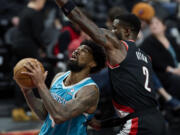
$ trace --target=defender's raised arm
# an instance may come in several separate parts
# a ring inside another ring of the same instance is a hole
[[[115,46],[118,46],[119,42],[117,38],[115,37],[111,31],[99,28],[97,25],[87,18],[73,2],[68,0],[56,0],[57,5],[61,8],[65,15],[73,22],[79,25],[81,29],[85,32],[96,42],[100,45],[101,45],[106,48],[111,48]],[[113,43],[113,46],[112,45]]]

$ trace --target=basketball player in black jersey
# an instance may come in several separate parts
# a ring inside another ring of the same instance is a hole
[[[163,118],[160,113],[157,109],[157,103],[155,99],[155,93],[152,84],[152,80],[151,76],[152,72],[152,68],[150,58],[135,45],[134,40],[136,40],[138,34],[141,26],[139,19],[134,15],[129,13],[119,16],[114,20],[113,25],[113,31],[99,28],[82,13],[75,5],[72,1],[64,0],[56,0],[57,5],[61,8],[64,13],[70,20],[79,25],[81,29],[89,35],[95,42],[104,47],[107,56],[109,69],[110,77],[112,83],[113,91],[113,104],[116,110],[119,117],[122,121],[123,125],[121,131],[119,131],[118,135],[162,135],[166,134],[165,127],[165,123]],[[120,122],[118,118],[112,123],[115,125]]]

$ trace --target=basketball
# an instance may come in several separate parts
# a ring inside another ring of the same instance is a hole
[[[45,72],[44,68],[41,62],[40,62],[36,59],[32,58],[25,58],[21,60],[20,60],[15,66],[13,70],[13,75],[16,80],[22,87],[27,88],[33,88],[35,87],[32,80],[30,76],[20,73],[22,72],[26,72],[28,70],[24,67],[24,63],[25,65],[28,61],[29,62],[34,65],[37,63],[35,61],[37,60],[37,62],[40,66],[43,73],[44,72]]]

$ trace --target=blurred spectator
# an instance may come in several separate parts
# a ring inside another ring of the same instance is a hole
[[[16,35],[18,30],[16,29],[18,29],[19,21],[20,21],[18,16],[14,16],[13,18],[12,16],[11,22],[13,26],[9,29],[7,31],[5,34],[5,43],[10,45],[14,45],[13,44],[16,39],[14,35]]]
[[[75,51],[80,45],[82,41],[86,39],[86,40],[90,40],[91,39],[87,34],[82,31],[80,33],[80,37],[76,39],[75,39],[69,44],[68,49],[68,55],[70,59],[74,50]]]
[[[59,36],[58,42],[55,46],[54,50],[54,54],[57,56],[60,53],[64,55],[65,59],[69,59],[65,57],[68,57],[66,56],[71,57],[71,53],[79,46],[82,41],[86,39],[90,39],[89,36],[88,36],[81,30],[77,24],[72,24],[69,20],[65,22],[65,24],[60,31],[60,35]],[[92,17],[91,14],[90,14],[83,8],[81,8],[81,12],[82,10],[84,14],[86,14],[87,17],[90,18]],[[66,19],[68,18],[63,18]]]
[[[148,37],[151,33],[149,29],[149,24],[151,20],[154,16],[156,14],[155,11],[154,7],[150,4],[146,2],[139,2],[133,6],[132,13],[133,13],[137,16],[138,16],[141,21],[142,26],[141,31],[140,31],[138,40],[136,41],[137,45],[141,45],[142,41],[143,43],[144,38]],[[171,109],[176,110],[180,108],[180,101],[169,94],[163,86],[158,78],[154,72],[153,77],[153,79],[155,87],[155,88],[160,96],[161,96],[165,99],[166,103]]]
[[[12,48],[14,56],[13,64],[17,63],[20,59],[28,57],[31,57],[39,59],[45,56],[45,46],[42,37],[41,37],[44,30],[44,25],[43,27],[44,22],[44,18],[42,10],[45,4],[46,0],[30,0],[27,5],[20,14],[19,16],[20,20],[19,24],[17,27],[16,32],[14,32],[13,38],[12,47]],[[15,104],[17,108],[13,109],[12,112],[13,119],[17,121],[24,120],[30,120],[30,119],[26,114],[24,110],[25,107],[27,107],[23,96],[18,86],[16,84],[15,89]]]
[[[156,89],[160,96],[161,96],[165,99],[166,103],[166,106],[164,107],[168,108],[166,107],[170,108],[170,109],[175,111],[180,109],[180,101],[177,99],[171,96],[165,89],[162,85],[160,81],[156,75],[154,72],[153,75],[152,74],[155,89],[155,91]]]
[[[56,56],[60,53],[64,55],[67,55],[67,49],[71,41],[73,41],[75,39],[79,38],[80,34],[79,26],[77,25],[73,25],[72,23],[68,22],[67,23],[64,27],[63,25],[63,27],[60,31],[60,35],[59,36],[58,41],[54,48],[54,55],[56,55]]]
[[[149,22],[155,14],[155,10],[154,9],[150,4],[144,2],[140,2],[136,4],[135,4],[132,9],[132,13],[133,13],[140,19],[144,21]]]
[[[146,38],[141,47],[141,49],[145,51],[152,59],[152,62],[153,68],[163,85],[168,92],[174,96],[178,98],[180,98],[180,90],[179,92],[180,86],[180,70],[178,62],[180,61],[180,57],[179,53],[180,49],[173,38],[169,37],[165,32],[166,32],[166,26],[164,20],[160,17],[154,17],[151,22],[150,25],[150,29],[152,33],[148,38]]]
[[[43,23],[44,21],[43,14],[41,11],[44,5],[46,0],[30,0],[28,4],[21,13],[19,17],[20,17],[20,22],[18,28],[17,34],[16,34],[13,36],[17,39],[13,42],[13,51],[18,59],[21,59],[27,57],[32,57],[36,58],[40,57],[39,50],[45,48],[45,45],[43,44],[43,40],[41,37],[42,33],[44,29]],[[29,51],[30,50],[32,51]]]
[[[144,39],[145,38],[150,35],[149,24],[150,21],[155,14],[155,10],[152,5],[146,2],[140,2],[136,4],[135,4],[132,9],[132,13],[136,15],[141,21],[141,29],[139,33],[138,38],[136,41],[136,45],[139,46],[141,45]]]
[[[0,0],[0,38],[1,36],[3,40],[4,36],[4,35],[6,32],[11,26],[11,20],[12,20],[11,18],[18,15],[24,6],[26,4],[27,0]]]

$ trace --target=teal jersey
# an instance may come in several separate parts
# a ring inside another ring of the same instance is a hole
[[[39,135],[87,135],[86,131],[87,129],[85,128],[87,128],[85,124],[89,116],[90,115],[88,115],[84,113],[63,123],[59,124],[55,124],[49,113],[44,123],[41,128]],[[66,104],[66,102],[72,100],[75,96],[75,95],[82,87],[90,85],[96,85],[94,81],[89,77],[84,79],[78,83],[71,86],[65,86],[63,82],[63,81],[70,73],[70,71],[67,72],[61,76],[58,77],[53,83],[50,90],[52,97],[57,101],[62,104]]]

